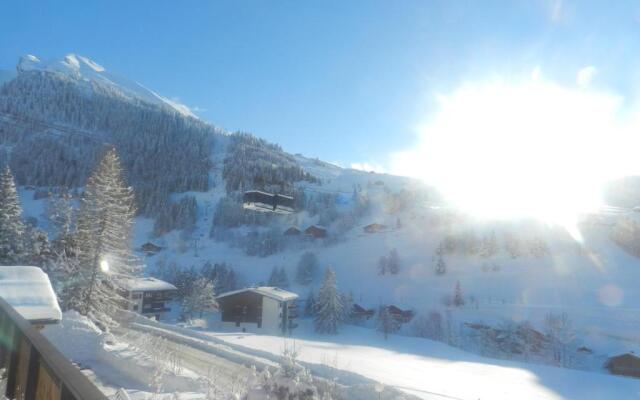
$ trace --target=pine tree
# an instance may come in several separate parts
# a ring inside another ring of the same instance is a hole
[[[202,317],[204,311],[210,311],[217,308],[217,303],[215,297],[215,292],[213,282],[204,277],[200,277],[194,282],[193,289],[183,300],[182,307],[183,312],[191,315],[195,312],[198,312],[200,317]]]
[[[348,294],[342,294],[341,296],[343,307],[343,315],[342,320],[345,322],[351,322],[352,320],[352,316],[353,308],[354,304],[353,295],[350,291]]]
[[[268,282],[269,286],[277,287],[283,289],[289,288],[289,281],[284,267],[280,268],[276,266],[273,269],[270,275]]]
[[[461,307],[465,304],[465,300],[464,299],[459,281],[457,281],[455,288],[453,301],[453,305],[457,307]]]
[[[378,317],[376,321],[376,329],[380,332],[384,334],[385,341],[390,333],[394,333],[398,331],[400,327],[400,323],[390,312],[388,306],[380,306],[378,313]]]
[[[25,226],[21,218],[22,210],[19,201],[15,184],[10,168],[7,166],[0,175],[0,264],[9,265],[19,262],[23,256],[25,235]]]
[[[395,275],[399,273],[400,269],[400,261],[398,253],[396,249],[395,248],[391,250],[387,260],[388,260],[388,269],[389,273]]]
[[[387,257],[388,256],[383,256],[379,259],[378,264],[378,275],[385,275],[388,271],[388,267],[389,261]]]
[[[277,287],[282,288],[280,289],[285,289],[289,288],[289,280],[286,271],[284,267],[281,267],[278,273],[278,283]]]
[[[327,268],[325,274],[324,280],[319,292],[316,302],[315,331],[319,333],[337,334],[339,325],[340,325],[344,314],[342,300],[337,288],[336,275],[332,268]]]
[[[31,265],[40,267],[44,271],[49,274],[52,272],[52,263],[54,259],[53,254],[48,237],[46,232],[38,228],[30,226],[26,228],[22,262]]]
[[[317,256],[312,252],[308,251],[303,253],[298,263],[296,271],[296,282],[301,285],[309,285],[313,280],[317,272],[318,267],[318,263]]]
[[[311,290],[305,302],[304,313],[305,317],[311,317],[315,316],[316,302],[315,296],[313,290]]]
[[[274,266],[269,277],[268,282],[268,286],[277,287],[279,283],[279,268],[276,266]]]
[[[447,267],[445,262],[441,253],[438,253],[437,256],[435,266],[435,271],[437,275],[443,275],[446,273]]]
[[[133,256],[130,242],[133,219],[135,213],[133,193],[132,189],[125,184],[122,169],[115,149],[111,148],[104,155],[85,185],[85,191],[81,203],[77,224],[77,237],[80,252],[79,261],[83,267],[76,285],[74,295],[79,296],[84,304],[83,312],[95,319],[107,322],[125,300],[121,295],[124,280],[139,273],[139,265]]]

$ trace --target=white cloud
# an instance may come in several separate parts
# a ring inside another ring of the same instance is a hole
[[[589,86],[595,77],[598,71],[595,66],[585,66],[578,71],[576,77],[576,81],[577,85],[581,87],[585,87]]]
[[[382,165],[374,163],[362,162],[357,162],[349,164],[351,165],[349,166],[353,169],[369,172],[371,171],[381,173],[385,173],[388,171]]]

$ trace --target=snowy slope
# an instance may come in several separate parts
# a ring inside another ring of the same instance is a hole
[[[126,97],[138,99],[153,104],[169,107],[186,116],[197,118],[189,109],[187,106],[161,96],[137,83],[110,73],[103,67],[97,63],[85,57],[73,54],[70,54],[59,60],[42,61],[37,57],[33,55],[27,55],[22,57],[17,66],[18,72],[33,71],[44,71],[62,74],[79,81],[84,82],[92,82],[101,86],[110,88],[119,92]],[[2,81],[2,75],[0,75],[0,84]]]
[[[351,326],[337,337],[315,335],[304,324],[294,340],[283,341],[281,337],[262,335],[242,334],[208,333],[213,337],[241,347],[278,354],[282,353],[284,346],[295,346],[301,361],[352,371],[424,399],[436,399],[449,398],[469,400],[483,399],[492,400],[535,399],[557,400],[562,399],[614,399],[633,398],[640,389],[640,380],[629,379],[566,369],[487,359],[430,340],[392,335],[387,342],[368,329]]]

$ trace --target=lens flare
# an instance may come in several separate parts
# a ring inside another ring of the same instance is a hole
[[[633,166],[633,151],[639,140],[632,135],[633,120],[631,113],[623,114],[623,99],[616,95],[579,88],[568,88],[536,79],[522,84],[495,83],[465,86],[449,95],[439,97],[439,110],[419,130],[419,142],[413,149],[392,155],[392,169],[394,173],[416,177],[436,186],[448,201],[465,211],[477,216],[495,219],[530,217],[564,226],[578,240],[576,222],[580,214],[597,210],[602,204],[601,188],[607,180],[627,174],[637,167]]]

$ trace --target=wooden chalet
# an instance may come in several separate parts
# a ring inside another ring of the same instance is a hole
[[[375,310],[373,309],[366,309],[360,305],[356,303],[354,303],[352,307],[351,316],[353,319],[360,320],[368,320],[375,315]]]
[[[261,333],[284,334],[289,333],[296,327],[295,320],[297,316],[297,308],[296,304],[297,294],[275,287],[251,287],[220,294],[217,299],[221,315],[222,327],[230,329],[239,329],[244,332],[249,331]]]
[[[363,227],[363,231],[366,233],[374,233],[381,232],[387,229],[387,226],[383,224],[377,223],[372,223]]]
[[[140,247],[140,251],[148,253],[156,253],[162,250],[163,249],[162,247],[150,242],[147,242]]]
[[[305,229],[304,234],[307,236],[315,238],[324,238],[327,236],[327,232],[326,228],[316,225],[312,225]]]
[[[414,316],[414,311],[410,310],[403,310],[394,305],[388,305],[386,307],[388,311],[395,319],[401,323],[406,323],[411,321]]]
[[[301,234],[302,232],[299,228],[295,226],[292,226],[288,228],[284,233],[285,236],[296,236]]]
[[[605,368],[606,368],[613,374],[618,375],[622,375],[640,378],[640,358],[635,354],[630,352],[630,353],[623,354],[609,358],[605,364]]]

